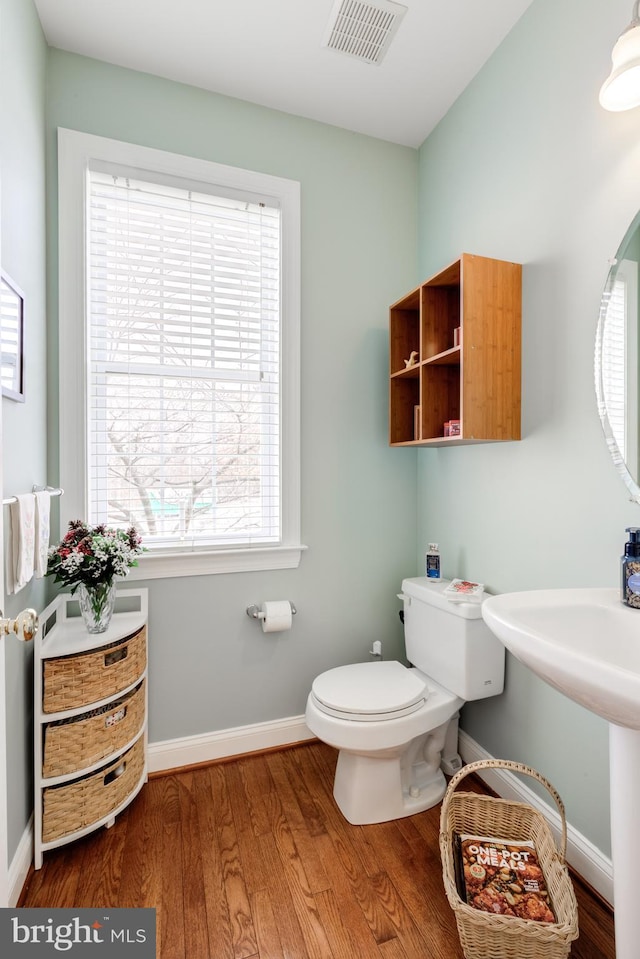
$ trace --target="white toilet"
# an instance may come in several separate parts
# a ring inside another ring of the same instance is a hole
[[[343,666],[324,672],[314,680],[306,708],[306,725],[321,740],[339,749],[333,796],[346,819],[353,824],[377,823],[413,815],[440,802],[447,786],[441,767],[451,774],[462,764],[457,751],[459,710],[465,702],[501,694],[504,683],[504,647],[482,620],[480,604],[452,603],[442,594],[447,582],[420,577],[403,580],[405,647],[409,668],[396,661],[369,662]]]

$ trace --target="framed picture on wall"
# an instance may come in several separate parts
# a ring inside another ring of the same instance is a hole
[[[2,395],[17,401],[24,401],[24,357],[23,353],[24,335],[24,297],[21,291],[5,272],[0,270],[0,374]]]

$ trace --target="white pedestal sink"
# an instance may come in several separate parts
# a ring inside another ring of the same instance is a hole
[[[612,858],[613,862],[616,952],[617,959],[637,959],[640,952],[640,931],[637,900],[638,866],[640,862],[640,817],[637,812],[640,799],[640,611],[621,604],[619,590],[613,588],[529,590],[495,596],[483,602],[482,612],[486,623],[512,654],[548,683],[576,702],[609,721]]]

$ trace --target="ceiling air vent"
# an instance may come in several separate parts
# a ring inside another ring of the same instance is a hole
[[[374,2],[361,2],[361,0],[337,0],[332,10],[328,26],[322,43],[335,51],[354,57],[371,64],[379,64],[383,58],[394,35],[407,9],[404,5],[386,0],[374,0]]]

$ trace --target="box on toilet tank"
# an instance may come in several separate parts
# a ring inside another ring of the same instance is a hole
[[[472,701],[500,694],[504,687],[505,648],[489,629],[482,618],[480,603],[458,603],[449,600],[442,594],[449,581],[443,580],[435,582],[424,577],[403,579],[402,596],[404,603],[404,625],[406,654],[410,663],[437,682],[466,701]]]

